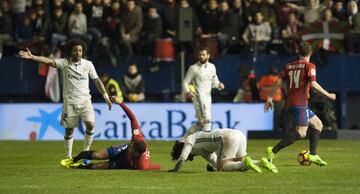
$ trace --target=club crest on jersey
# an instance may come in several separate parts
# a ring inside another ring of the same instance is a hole
[[[311,72],[310,72],[312,76],[316,76],[316,70],[315,69],[311,69]]]

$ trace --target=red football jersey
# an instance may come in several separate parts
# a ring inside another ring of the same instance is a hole
[[[138,160],[133,160],[127,152],[125,161],[126,160],[128,161],[129,169],[150,170],[160,170],[160,165],[156,164],[151,164],[151,159],[150,154],[147,143],[146,143],[144,138],[140,127],[135,116],[132,112],[123,102],[119,104],[125,112],[129,118],[131,122],[131,128],[132,136],[131,141],[144,141],[146,145],[146,151],[142,154]]]
[[[307,62],[304,60],[297,60],[286,65],[284,70],[280,74],[279,78],[286,81],[287,87],[287,106],[308,106],[308,101],[310,86],[311,81],[316,81],[316,67],[313,63]]]

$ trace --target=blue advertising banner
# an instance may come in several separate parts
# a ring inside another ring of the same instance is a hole
[[[60,124],[60,120],[62,108],[62,104],[31,103],[32,104],[0,104],[0,140],[63,140],[64,129]],[[136,116],[144,135],[147,140],[172,140],[179,139],[192,124],[196,121],[195,114],[192,104],[188,103],[146,103],[132,104],[127,104]],[[263,104],[242,104],[221,103],[212,105],[212,128],[231,128],[240,130],[247,134],[247,130],[272,130],[273,126],[273,116],[272,112],[264,114],[263,109]],[[106,104],[98,103],[94,103],[95,117],[95,139],[104,140],[125,140],[131,138],[130,122],[120,106],[114,104],[113,109],[109,111]],[[79,127],[75,129],[74,136],[75,139],[82,139],[85,131],[85,126],[80,121]]]

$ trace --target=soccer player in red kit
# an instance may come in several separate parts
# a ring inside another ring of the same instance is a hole
[[[151,164],[151,159],[149,150],[141,131],[139,125],[135,116],[129,108],[123,103],[121,103],[118,97],[113,96],[109,98],[111,101],[120,105],[120,106],[125,112],[131,121],[132,139],[128,144],[121,144],[114,146],[109,147],[105,149],[98,151],[84,151],[82,152],[72,159],[71,163],[67,165],[65,161],[61,161],[60,164],[65,167],[73,168],[90,169],[120,169],[143,170],[160,170],[160,164]],[[109,160],[105,162],[87,164],[77,163],[80,159],[97,160]]]
[[[327,165],[327,163],[318,156],[316,152],[318,142],[323,126],[321,121],[308,107],[308,99],[310,87],[316,90],[316,91],[332,100],[336,100],[336,95],[332,93],[329,93],[318,84],[316,80],[316,65],[310,62],[310,58],[312,53],[310,43],[302,42],[299,48],[300,59],[287,64],[281,73],[268,98],[264,106],[264,111],[266,112],[271,108],[273,108],[272,97],[278,88],[282,85],[283,81],[286,81],[287,89],[286,88],[287,96],[287,105],[295,118],[296,129],[283,138],[276,146],[267,148],[266,152],[269,161],[272,162],[278,152],[282,149],[290,145],[301,138],[305,138],[309,126],[310,142],[310,152],[309,159],[314,163],[321,166]]]

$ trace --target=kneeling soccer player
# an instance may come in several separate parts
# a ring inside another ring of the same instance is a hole
[[[219,171],[244,171],[250,169],[260,173],[262,172],[259,166],[263,167],[272,172],[277,173],[277,168],[264,157],[259,161],[252,160],[246,153],[247,141],[245,135],[241,131],[227,128],[223,129],[218,129],[208,132],[198,131],[186,137],[184,142],[176,141],[173,147],[173,150],[171,154],[173,160],[177,160],[176,166],[168,172],[177,172],[182,166],[185,160],[192,160],[193,156],[199,155],[209,162],[209,166],[215,167]]]
[[[160,170],[160,164],[151,164],[150,156],[150,152],[142,134],[141,130],[135,116],[129,108],[125,104],[120,102],[118,97],[110,97],[111,101],[115,103],[118,103],[125,112],[131,121],[132,137],[130,143],[113,146],[107,148],[99,151],[84,151],[82,152],[72,159],[65,159],[60,162],[61,165],[68,168],[95,169],[121,169],[144,170]],[[109,160],[105,162],[87,164],[77,163],[80,159],[97,160]]]

